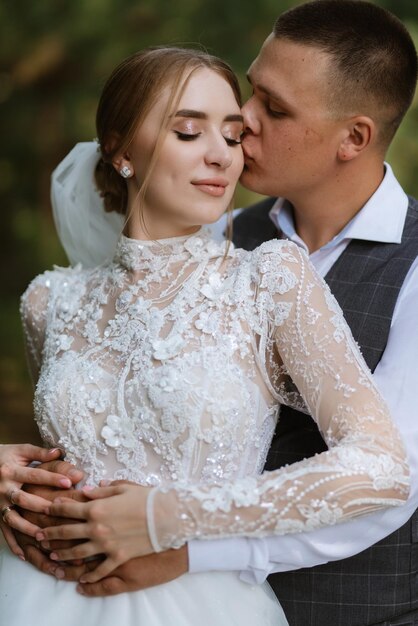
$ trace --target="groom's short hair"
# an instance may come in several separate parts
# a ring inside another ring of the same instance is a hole
[[[314,0],[293,8],[279,16],[273,30],[275,37],[287,39],[295,43],[314,47],[330,55],[329,87],[327,91],[331,112],[337,115],[367,114],[374,118],[378,126],[381,143],[386,149],[413,99],[417,80],[417,55],[413,41],[405,26],[391,13],[365,0]]]

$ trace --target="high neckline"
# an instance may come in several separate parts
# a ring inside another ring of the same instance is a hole
[[[121,235],[115,251],[114,261],[128,270],[133,271],[143,270],[151,268],[155,270],[157,265],[161,267],[174,262],[183,262],[193,258],[199,261],[212,256],[222,256],[225,252],[225,242],[219,243],[213,240],[210,229],[202,227],[193,234],[154,240],[144,240],[134,239]]]

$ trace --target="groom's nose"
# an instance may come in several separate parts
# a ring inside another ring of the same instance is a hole
[[[244,120],[244,132],[246,133],[259,134],[260,130],[260,124],[259,117],[257,113],[257,108],[254,95],[247,100],[247,101],[242,108],[242,113]]]

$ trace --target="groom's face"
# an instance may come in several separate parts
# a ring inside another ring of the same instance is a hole
[[[243,108],[245,135],[243,141],[245,167],[241,179],[242,184],[253,190],[266,195],[283,196],[295,203],[311,197],[324,183],[329,183],[329,177],[336,175],[335,168],[337,151],[342,135],[342,122],[329,108],[329,55],[314,47],[297,44],[285,39],[276,39],[272,34],[266,41],[257,57],[249,69],[248,78],[254,92]]]

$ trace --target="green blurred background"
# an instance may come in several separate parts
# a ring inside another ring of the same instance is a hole
[[[50,211],[49,182],[51,171],[76,142],[90,140],[95,136],[94,120],[96,104],[103,82],[115,65],[126,56],[148,45],[163,44],[199,44],[230,62],[240,76],[244,94],[246,90],[245,72],[272,26],[278,14],[299,2],[288,0],[126,0],[42,0],[35,2],[24,0],[0,0],[0,126],[1,130],[0,163],[1,222],[0,233],[0,282],[2,289],[0,313],[0,442],[37,441],[37,432],[32,421],[32,389],[26,370],[18,311],[20,295],[33,277],[55,263],[66,264],[65,256],[56,237]],[[418,196],[418,98],[397,135],[389,156],[396,174],[407,192]],[[404,20],[418,44],[418,3],[414,0],[381,0],[375,3],[388,9]],[[240,188],[237,201],[241,206],[254,200],[254,196]]]

